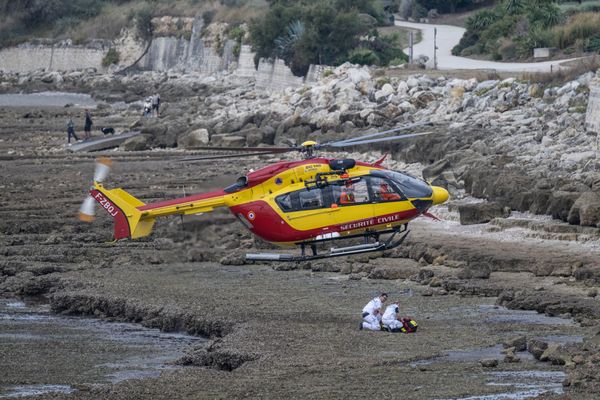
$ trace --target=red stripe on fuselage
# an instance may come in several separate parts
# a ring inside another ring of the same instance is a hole
[[[143,211],[155,209],[170,206],[196,201],[203,200],[215,197],[219,197],[227,194],[222,190],[218,190],[220,191],[216,191],[203,194],[199,194],[181,198],[175,199],[154,203],[144,205],[137,208],[138,210]]]
[[[253,212],[255,218],[250,222],[253,226],[251,230],[253,233],[265,240],[273,242],[300,242],[313,239],[319,235],[327,233],[348,231],[358,229],[365,229],[373,226],[396,222],[414,218],[419,215],[419,211],[415,209],[400,212],[377,216],[361,220],[357,220],[342,224],[319,227],[314,229],[301,231],[296,229],[291,226],[272,209],[266,201],[256,201],[229,208],[234,215],[240,214],[247,219],[248,212]]]

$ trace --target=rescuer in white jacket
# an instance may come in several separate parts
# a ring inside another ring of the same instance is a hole
[[[386,309],[382,317],[382,324],[387,328],[392,331],[398,330],[403,327],[403,323],[398,320],[399,312],[399,308],[398,303],[391,303]]]
[[[375,331],[379,331],[381,329],[380,324],[382,316],[382,308],[388,297],[386,293],[383,293],[379,296],[374,298],[363,308],[362,312],[362,316],[363,320],[360,325],[358,329],[366,329]]]

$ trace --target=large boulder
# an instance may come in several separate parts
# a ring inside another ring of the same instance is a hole
[[[208,130],[201,128],[202,129],[197,129],[178,137],[177,142],[178,147],[187,148],[191,148],[205,146],[209,142],[210,138]]]
[[[233,135],[219,134],[214,134],[211,138],[211,143],[216,146],[227,147],[240,147],[244,146],[246,142],[246,138],[242,136]]]
[[[596,226],[600,227],[600,192],[590,191],[582,194],[573,204],[568,215],[568,222],[571,224],[587,226]]]
[[[518,352],[527,350],[527,340],[526,336],[518,336],[509,339],[505,342],[503,344],[505,349],[506,348],[514,348],[514,350]]]
[[[505,218],[509,216],[511,212],[508,212],[499,204],[491,202],[492,203],[483,203],[465,204],[459,206],[460,222],[462,225],[481,224],[486,223],[495,218]]]
[[[543,361],[548,361],[555,365],[565,365],[566,361],[571,359],[564,351],[562,347],[559,344],[553,343],[546,348],[538,360]]]
[[[540,360],[541,357],[548,348],[548,343],[540,340],[534,339],[532,339],[528,341],[527,346],[528,351],[533,355],[535,359]]]
[[[575,201],[579,198],[580,194],[575,192],[557,191],[553,191],[551,194],[547,210],[547,214],[551,214],[553,218],[562,220],[567,221],[572,207]]]
[[[120,149],[127,151],[141,151],[149,149],[148,142],[148,137],[144,135],[138,135],[128,139],[120,145]]]

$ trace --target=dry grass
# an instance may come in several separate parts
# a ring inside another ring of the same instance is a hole
[[[600,67],[600,56],[593,56],[571,62],[567,64],[567,67],[551,73],[549,72],[528,73],[523,75],[523,79],[532,83],[538,83],[546,85],[559,85],[573,80],[585,73],[590,72],[596,72]]]
[[[246,4],[240,7],[231,7],[227,8],[222,6],[216,9],[217,12],[215,16],[215,20],[223,21],[232,24],[237,24],[249,21],[264,15],[268,10],[268,4],[266,0],[249,0]]]
[[[564,49],[577,43],[578,40],[584,40],[600,33],[600,13],[588,12],[574,15],[563,26],[555,27],[552,31],[557,47]]]

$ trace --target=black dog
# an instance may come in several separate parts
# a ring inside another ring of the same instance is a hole
[[[106,128],[101,128],[101,131],[105,134],[103,135],[114,134],[115,132],[115,130],[111,127],[104,127]]]

